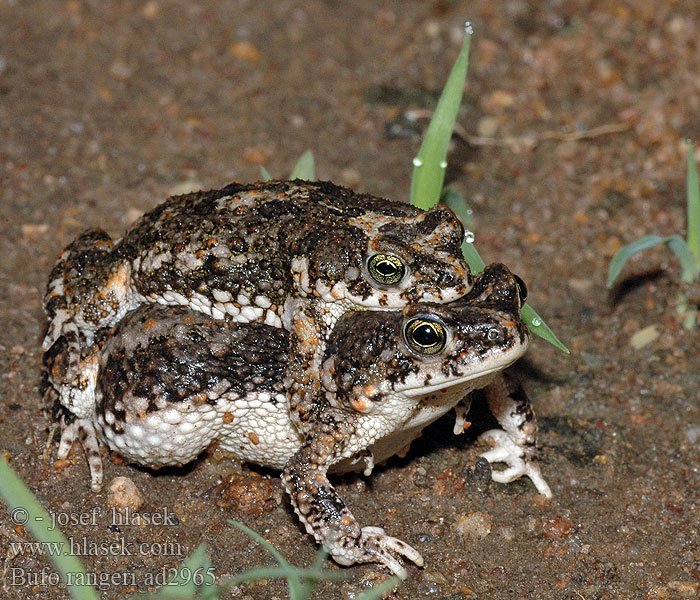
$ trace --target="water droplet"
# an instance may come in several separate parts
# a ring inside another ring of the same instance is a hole
[[[534,327],[538,327],[542,325],[542,319],[538,317],[534,317],[532,320],[531,325]]]
[[[444,169],[447,168],[447,162],[448,161],[444,160],[440,162],[440,167]]]
[[[412,162],[415,167],[419,167],[423,165],[423,160],[418,157],[414,157]]]
[[[465,32],[466,34],[473,35],[474,31],[473,30],[472,24],[470,21],[466,21],[465,24]]]
[[[471,216],[472,214],[473,216],[473,210],[470,208],[468,208],[466,212],[467,212],[467,214]]]
[[[466,243],[470,243],[473,244],[475,240],[475,234],[471,231],[467,230],[465,233],[464,240]]]

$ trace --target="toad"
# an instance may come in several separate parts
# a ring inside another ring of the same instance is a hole
[[[450,304],[412,303],[398,311],[345,311],[332,329],[319,364],[319,379],[325,392],[317,396],[308,421],[295,420],[284,378],[293,346],[289,332],[264,323],[221,321],[183,307],[142,306],[126,315],[112,332],[96,337],[96,362],[88,385],[96,400],[90,413],[79,418],[63,410],[68,423],[59,448],[59,457],[66,457],[78,431],[94,475],[101,469],[98,440],[133,463],[156,468],[190,462],[216,440],[221,449],[241,459],[280,470],[294,510],[305,527],[339,564],[378,562],[402,578],[407,576],[401,557],[420,565],[424,563],[419,551],[375,526],[361,526],[328,480],[326,472],[363,469],[368,476],[373,466],[406,447],[426,426],[456,406],[475,389],[485,389],[488,405],[502,428],[481,435],[492,447],[483,456],[490,462],[505,462],[507,469],[493,472],[496,481],[508,482],[527,475],[541,494],[552,496],[538,465],[535,443],[536,425],[529,399],[512,377],[502,372],[527,350],[529,334],[519,315],[525,287],[504,265],[494,264],[479,275],[470,294]],[[47,352],[47,370],[62,368],[69,343],[63,337]],[[48,396],[59,394],[50,386]]]
[[[409,205],[354,192],[330,183],[295,180],[229,185],[221,189],[169,198],[140,219],[116,242],[102,229],[87,230],[65,249],[52,270],[43,302],[50,323],[42,346],[47,353],[60,340],[61,367],[49,371],[52,387],[65,407],[80,420],[94,413],[93,379],[97,365],[94,342],[104,331],[116,325],[129,311],[148,303],[186,307],[222,321],[264,324],[289,331],[289,348],[283,381],[289,394],[292,417],[301,429],[313,421],[323,390],[319,378],[328,338],[335,322],[348,310],[390,310],[421,302],[447,303],[468,293],[473,279],[460,251],[465,229],[448,208],[437,207],[426,212]]]

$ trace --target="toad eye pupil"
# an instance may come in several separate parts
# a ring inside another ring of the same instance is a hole
[[[423,318],[417,318],[408,322],[405,328],[405,338],[408,345],[412,350],[420,354],[428,355],[437,354],[445,347],[446,339],[446,331],[443,325],[436,321]]]
[[[392,275],[397,271],[396,266],[391,263],[387,261],[381,261],[376,266],[377,271],[385,275]]]
[[[413,337],[416,342],[424,346],[429,346],[439,341],[439,337],[436,332],[432,325],[425,324],[416,328],[413,333]]]
[[[367,264],[368,270],[370,275],[375,282],[384,285],[393,285],[399,282],[405,275],[406,269],[402,261],[396,256],[389,254],[376,254],[370,258]]]

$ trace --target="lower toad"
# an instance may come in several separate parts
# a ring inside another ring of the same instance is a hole
[[[502,428],[482,434],[492,447],[484,455],[489,462],[505,462],[507,469],[494,472],[494,480],[508,482],[527,475],[541,494],[552,496],[539,468],[535,445],[536,426],[529,400],[519,386],[501,372],[526,352],[529,336],[519,314],[524,288],[506,267],[496,264],[482,272],[469,295],[450,304],[415,303],[400,311],[348,312],[338,320],[323,356],[319,376],[325,390],[301,425],[291,417],[284,373],[289,350],[289,335],[285,330],[259,323],[245,324],[223,321],[181,307],[143,306],[127,315],[112,333],[101,338],[92,373],[96,410],[87,418],[75,419],[64,410],[59,457],[66,457],[74,440],[79,439],[88,453],[94,488],[101,484],[102,470],[98,440],[134,463],[151,467],[186,464],[213,442],[240,459],[282,470],[282,480],[295,511],[309,533],[342,565],[377,561],[402,578],[407,575],[401,556],[421,566],[424,560],[416,549],[376,527],[361,527],[327,478],[328,470],[343,471],[363,467],[368,475],[373,465],[406,447],[430,423],[458,405],[471,391],[484,388],[489,406]],[[60,341],[47,354],[47,377],[59,376],[65,362]]]

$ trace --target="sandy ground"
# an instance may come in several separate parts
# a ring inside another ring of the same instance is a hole
[[[603,287],[610,258],[621,245],[647,233],[685,233],[685,137],[700,141],[700,20],[697,2],[476,1],[390,2],[222,2],[0,0],[0,448],[53,515],[100,515],[88,524],[63,527],[76,543],[147,543],[142,552],[104,552],[83,558],[90,572],[112,580],[101,594],[112,599],[146,587],[146,582],[174,567],[202,541],[207,544],[218,577],[273,560],[226,520],[236,518],[256,529],[298,565],[309,565],[316,548],[299,526],[273,473],[237,468],[209,457],[184,470],[155,474],[107,459],[107,479],[128,475],[144,495],[144,513],[177,515],[169,525],[114,526],[105,514],[106,494],[89,492],[84,457],[77,451],[67,469],[41,459],[48,435],[38,392],[40,341],[45,324],[40,301],[49,270],[59,250],[84,228],[100,225],[117,237],[136,217],[172,193],[258,179],[259,165],[282,177],[307,147],[315,151],[319,177],[394,199],[408,198],[411,159],[419,145],[422,124],[405,120],[406,110],[431,109],[460,45],[463,20],[471,19],[475,29],[467,95],[458,123],[471,136],[491,137],[497,144],[454,143],[449,178],[464,191],[474,210],[478,248],[486,259],[504,261],[529,283],[531,302],[573,350],[568,358],[541,341],[534,343],[520,370],[540,416],[542,464],[556,498],[542,504],[528,482],[482,487],[464,475],[479,453],[473,439],[452,439],[450,419],[433,426],[405,459],[396,459],[369,478],[349,477],[336,483],[362,524],[380,525],[423,551],[428,566],[414,569],[392,598],[471,599],[667,599],[700,597],[700,466],[699,337],[682,329],[675,311],[679,282],[677,265],[664,248],[648,252],[625,268],[625,283],[611,293]],[[25,554],[6,560],[4,598],[67,598],[63,590],[46,584],[47,560]],[[318,597],[353,598],[362,589],[387,577],[377,566],[346,568],[347,581],[319,587]],[[285,583],[270,579],[231,590],[231,598],[285,598]],[[29,536],[1,511],[0,552]],[[486,525],[465,537],[453,525],[469,514]],[[576,140],[566,134],[609,125],[614,132]],[[631,345],[634,334],[652,325],[652,336],[642,348]],[[476,412],[474,430],[487,426]]]

